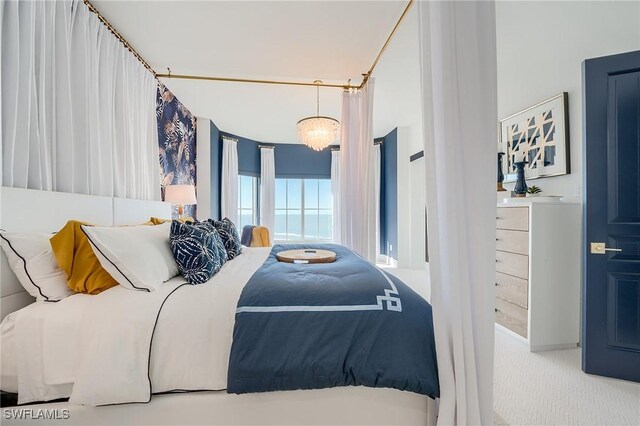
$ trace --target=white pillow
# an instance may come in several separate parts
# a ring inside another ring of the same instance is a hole
[[[151,291],[155,290],[168,280],[179,274],[177,266],[172,253],[169,241],[171,222],[160,225],[146,225],[115,227],[82,226],[82,230],[85,232],[102,267],[121,285],[127,288],[138,290]]]
[[[42,234],[20,233],[2,232],[0,236],[0,243],[6,255],[10,267],[26,291],[39,301],[58,301],[75,293],[68,288],[66,274],[59,267],[55,258],[49,239],[51,235]]]

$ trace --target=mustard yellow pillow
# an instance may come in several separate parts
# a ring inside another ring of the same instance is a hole
[[[101,265],[81,227],[87,223],[71,220],[58,232],[50,240],[54,255],[60,268],[67,274],[68,288],[77,293],[86,293],[94,295],[106,290],[118,284]]]
[[[151,217],[149,221],[151,223],[154,225],[160,225],[166,222],[171,221],[171,219],[164,219],[153,217]]]
[[[270,241],[268,228],[263,226],[255,226],[252,231],[252,237],[250,247],[267,247],[271,246]]]

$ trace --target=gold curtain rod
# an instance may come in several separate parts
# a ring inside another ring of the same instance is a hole
[[[83,0],[84,3],[92,13],[94,13],[100,21],[138,60],[156,79],[163,78],[171,78],[210,81],[212,81],[264,84],[300,86],[319,86],[314,83],[295,82],[272,80],[248,79],[208,76],[204,76],[177,74],[165,73],[157,73],[148,63],[128,42],[93,5],[89,0]],[[350,79],[348,84],[343,85],[335,84],[320,84],[321,87],[336,88],[340,88],[345,90],[358,89],[362,89],[369,79],[382,56],[415,0],[409,0],[405,8],[368,71],[364,73],[362,82],[356,86],[351,85]]]
[[[271,145],[258,145],[258,148],[261,149],[275,149],[275,146]]]
[[[222,139],[230,140],[231,141],[238,142],[238,139],[236,138],[231,137],[226,135],[222,135]]]
[[[144,58],[131,46],[128,42],[110,23],[95,7],[89,0],[83,0],[84,3],[92,13],[94,13],[100,22],[122,43],[147,70],[157,79],[157,74]]]
[[[415,0],[409,0],[404,10],[378,54],[369,70],[368,70],[366,74],[363,74],[363,80],[359,87],[360,89],[364,87],[374,70],[382,56],[382,55],[388,46],[408,12]]]
[[[174,74],[170,73],[159,73],[155,75],[159,78],[165,78],[174,79],[172,78],[194,80],[215,81],[228,82],[249,83],[279,85],[306,86],[311,86],[315,87],[319,86],[324,87],[348,89],[355,89],[359,87],[357,86],[333,84],[322,84],[299,82],[294,82],[274,80],[247,79],[223,77],[203,76],[190,75]]]

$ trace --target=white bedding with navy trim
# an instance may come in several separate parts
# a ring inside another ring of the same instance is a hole
[[[183,277],[176,277],[154,292],[134,291],[118,286],[95,296],[76,294],[56,303],[36,302],[13,314],[15,331],[14,348],[7,348],[3,339],[2,355],[14,355],[18,385],[18,400],[20,404],[71,397],[71,402],[91,406],[150,401],[152,394],[174,391],[225,390],[236,305],[243,287],[268,256],[270,248],[246,248],[240,256],[225,265],[207,284],[185,286]]]
[[[11,349],[16,358],[18,381],[18,400],[20,404],[70,397],[72,403],[94,406],[136,402],[148,403],[153,394],[174,391],[222,390],[227,388],[228,380],[251,364],[235,363],[239,358],[231,358],[235,373],[229,373],[229,362],[236,317],[292,315],[302,317],[348,318],[361,323],[354,328],[347,328],[342,320],[332,324],[304,320],[297,325],[265,320],[266,329],[288,326],[286,333],[293,335],[307,334],[322,339],[307,346],[308,351],[320,351],[308,358],[310,364],[326,357],[330,364],[318,364],[319,368],[330,368],[335,363],[334,352],[349,352],[344,361],[348,369],[340,369],[338,379],[316,381],[318,369],[300,375],[303,385],[281,382],[273,388],[239,388],[232,383],[228,391],[235,392],[354,385],[395,387],[436,397],[437,376],[433,357],[424,351],[433,351],[428,330],[431,326],[429,305],[397,279],[381,272],[371,265],[366,274],[376,274],[375,285],[364,292],[349,291],[348,277],[344,277],[345,293],[336,297],[325,298],[323,291],[306,293],[293,304],[278,296],[271,299],[274,303],[262,304],[266,299],[241,299],[242,290],[253,276],[258,284],[270,271],[270,248],[246,248],[239,256],[226,264],[208,283],[188,286],[180,276],[170,281],[154,292],[139,292],[117,286],[96,296],[79,294],[68,297],[56,304],[37,302],[15,313],[15,346]],[[283,278],[309,284],[314,276],[322,281],[327,275],[319,275],[305,265],[288,265],[294,267]],[[372,365],[360,362],[368,357],[380,359],[382,371],[358,371]],[[272,370],[273,358],[267,358],[262,375],[282,376],[282,371]],[[242,319],[236,328],[237,350],[244,351],[238,332],[244,323]],[[302,364],[293,359],[288,373],[298,371]],[[417,345],[406,346],[406,339],[419,338]],[[256,341],[256,354],[268,347]],[[256,308],[264,312],[248,312]],[[293,344],[305,341],[292,339]],[[330,338],[337,333],[337,340]]]

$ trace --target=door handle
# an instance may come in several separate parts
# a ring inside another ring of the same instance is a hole
[[[590,253],[593,254],[606,254],[607,251],[616,252],[622,252],[622,249],[614,248],[609,248],[605,246],[605,243],[599,242],[591,242],[590,247]]]

